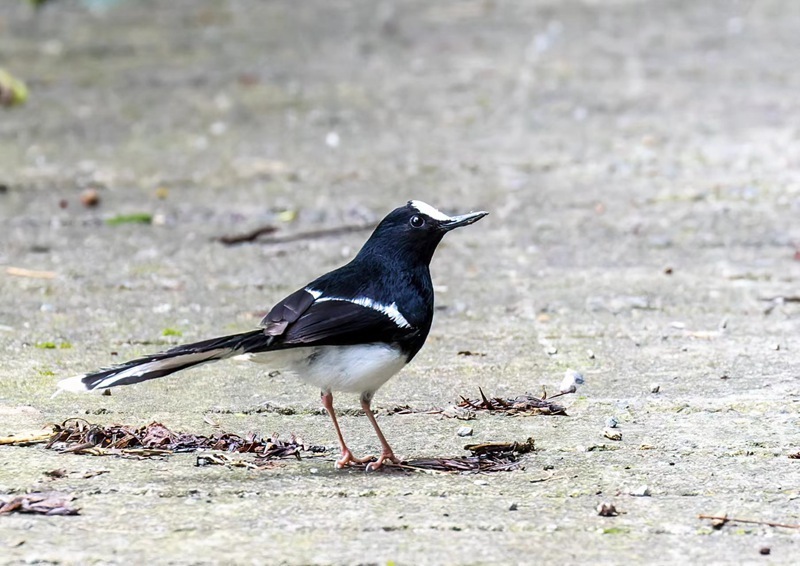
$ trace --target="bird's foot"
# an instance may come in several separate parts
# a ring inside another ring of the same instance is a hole
[[[389,461],[394,464],[400,464],[401,460],[394,455],[392,451],[384,451],[378,459],[374,461],[369,463],[366,468],[366,471],[375,471],[381,468],[385,461]]]
[[[344,449],[342,452],[341,457],[336,461],[335,465],[337,469],[341,469],[351,464],[365,464],[374,460],[374,457],[358,458],[351,453],[349,449]]]

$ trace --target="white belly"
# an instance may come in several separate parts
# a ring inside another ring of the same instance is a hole
[[[385,344],[375,343],[352,346],[320,346],[268,352],[247,357],[252,361],[264,363],[276,368],[291,371],[302,381],[318,387],[324,391],[332,391],[360,393],[377,391],[382,385],[403,368],[406,362],[406,356],[398,349]]]

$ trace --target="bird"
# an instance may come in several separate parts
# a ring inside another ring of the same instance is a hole
[[[456,228],[472,224],[489,214],[483,211],[451,216],[422,201],[412,199],[383,218],[361,249],[350,262],[319,277],[275,304],[255,330],[183,345],[92,372],[58,381],[58,391],[85,392],[138,383],[166,376],[185,369],[233,357],[243,357],[287,370],[301,381],[319,388],[322,405],[332,421],[341,453],[335,464],[337,468],[367,463],[366,470],[377,470],[387,462],[400,463],[381,430],[371,409],[371,403],[376,392],[415,357],[426,341],[434,317],[434,291],[429,266],[435,251],[445,234]],[[359,393],[361,406],[374,429],[381,446],[380,456],[359,458],[354,456],[345,441],[334,410],[333,392]]]

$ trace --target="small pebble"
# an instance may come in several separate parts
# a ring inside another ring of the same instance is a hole
[[[759,549],[759,553],[762,555],[770,555],[771,551],[772,550],[768,547],[762,547]]]
[[[659,393],[660,389],[660,384],[656,383],[652,383],[650,386],[650,389],[651,393]]]
[[[334,148],[339,147],[341,140],[339,134],[333,131],[332,131],[327,134],[325,138],[325,142],[329,147]]]
[[[319,472],[318,468],[310,468],[309,472],[312,474],[317,474]]]
[[[590,349],[587,350],[587,355],[589,359],[595,359],[596,357],[594,352]]]
[[[647,497],[651,496],[651,491],[647,485],[642,485],[629,491],[629,495],[633,496],[642,497]]]
[[[509,507],[509,511],[514,511],[518,510],[518,506],[517,503],[512,503]]]
[[[605,422],[605,426],[608,428],[616,428],[618,425],[618,420],[614,417],[612,416],[607,418]]]
[[[475,485],[480,486],[485,486],[489,485],[489,482],[485,480],[475,480],[474,483]]]
[[[610,503],[602,502],[604,503],[599,504],[596,509],[599,516],[610,517],[616,516],[620,513],[616,509],[614,505]]]
[[[94,207],[98,205],[100,201],[100,197],[98,191],[92,188],[88,188],[83,191],[80,195],[80,200],[83,205],[88,208]]]
[[[578,372],[571,369],[567,369],[560,385],[560,391],[563,393],[576,391],[578,386],[585,383],[584,377]]]
[[[604,430],[603,435],[604,437],[614,441],[622,441],[622,432],[615,429],[610,429],[608,428]]]
[[[466,426],[462,426],[464,427],[460,427],[457,431],[457,435],[460,437],[465,437],[472,436],[473,432],[473,428]]]

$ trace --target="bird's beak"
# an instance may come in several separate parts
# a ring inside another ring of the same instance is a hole
[[[443,221],[440,225],[443,230],[447,231],[474,223],[489,214],[487,211],[479,211],[462,215],[450,217],[448,220]]]

